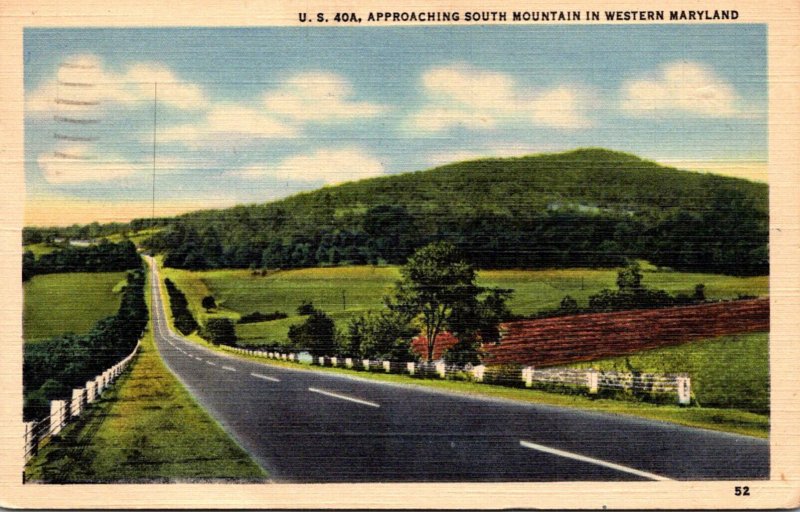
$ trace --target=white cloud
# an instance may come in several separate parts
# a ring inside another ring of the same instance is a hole
[[[183,81],[170,69],[158,63],[133,63],[120,73],[106,69],[102,61],[94,55],[77,55],[69,58],[59,67],[56,77],[45,82],[26,96],[26,114],[31,115],[48,115],[62,112],[84,114],[91,116],[101,115],[103,106],[109,104],[121,105],[127,108],[151,107],[156,92],[154,83],[158,83],[158,104],[184,110],[204,109],[208,102],[200,85]]]
[[[739,105],[741,100],[733,87],[715,74],[712,69],[695,62],[673,62],[662,66],[654,76],[644,79],[628,81],[622,87],[621,108],[630,115],[637,116],[691,115],[697,117],[715,117],[719,118],[736,117],[742,114]]]
[[[379,176],[384,173],[384,166],[378,159],[358,148],[346,148],[344,149],[323,149],[307,155],[298,155],[290,157],[277,164],[254,165],[227,174],[249,179],[266,179],[276,181],[333,184]]]
[[[51,153],[40,154],[37,160],[38,166],[46,181],[52,184],[75,184],[87,182],[98,182],[111,181],[130,176],[148,170],[145,162],[132,162],[124,158],[113,155],[98,156],[93,153],[90,146],[78,144],[61,148]]]
[[[58,145],[52,152],[41,153],[37,159],[38,168],[47,182],[55,185],[78,184],[88,182],[106,182],[138,175],[151,176],[153,169],[153,161],[148,158],[134,160],[113,154],[99,154],[92,145],[87,144]],[[209,168],[209,162],[204,160],[170,157],[158,157],[155,163],[155,171],[157,175],[180,174]]]
[[[219,104],[210,109],[203,120],[197,123],[190,123],[168,127],[158,132],[158,140],[162,142],[181,142],[192,145],[203,144],[213,145],[238,139],[271,138],[290,138],[298,136],[298,131],[293,127],[288,125],[258,109],[254,109],[236,104]]]
[[[356,101],[353,97],[353,91],[349,82],[337,74],[319,71],[298,74],[288,80],[275,90],[267,91],[263,97],[263,104],[269,112],[297,122],[332,122],[375,117],[386,111],[386,107],[372,103]]]
[[[463,64],[457,64],[430,69],[423,74],[421,81],[428,99],[423,108],[406,120],[405,128],[411,131],[440,132],[456,127],[471,129],[489,129],[521,123],[539,125],[563,129],[581,129],[591,125],[587,115],[590,94],[579,87],[563,85],[547,90],[529,90],[519,86],[511,76],[501,73],[482,70]]]

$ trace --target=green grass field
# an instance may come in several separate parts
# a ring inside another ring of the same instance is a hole
[[[33,253],[37,258],[42,255],[51,253],[60,248],[46,243],[38,243],[36,244],[32,244],[24,245],[22,249],[24,252],[29,251]]]
[[[23,336],[26,341],[38,341],[69,332],[83,334],[89,331],[98,320],[115,314],[119,308],[121,283],[125,281],[125,272],[108,272],[104,273],[67,273],[38,275],[23,284],[24,301],[23,320]]]
[[[720,337],[709,340],[694,342],[678,346],[647,351],[624,357],[618,357],[577,364],[571,366],[584,368],[591,367],[604,370],[629,371],[664,373],[689,373],[692,378],[692,392],[701,406],[742,409],[762,413],[769,413],[769,346],[768,333],[753,333]]]
[[[256,311],[268,313],[278,310],[291,315],[287,319],[237,326],[237,335],[244,343],[253,344],[284,341],[290,325],[297,323],[296,309],[303,300],[309,300],[336,320],[339,327],[344,328],[349,318],[368,310],[380,310],[383,306],[382,298],[390,293],[400,275],[398,267],[353,266],[349,267],[314,268],[274,272],[263,277],[254,275],[248,270],[219,270],[200,272],[164,268],[163,275],[173,280],[186,295],[193,313],[201,320],[209,316],[200,305],[203,296],[212,294],[221,308],[211,313],[235,318]],[[483,271],[479,273],[479,285],[515,289],[509,304],[514,313],[523,315],[557,307],[564,295],[570,295],[585,306],[589,296],[604,288],[616,288],[616,269],[564,269],[539,271],[522,270]],[[768,295],[768,276],[741,278],[720,275],[649,271],[645,268],[643,284],[653,288],[662,288],[674,293],[692,293],[696,284],[704,283],[708,298],[736,298],[739,294]]]

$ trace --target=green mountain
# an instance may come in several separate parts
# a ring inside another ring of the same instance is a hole
[[[401,263],[414,249],[434,240],[447,239],[458,245],[471,261],[484,268],[595,266],[622,265],[627,258],[642,257],[664,266],[738,274],[767,273],[768,186],[744,180],[678,170],[624,153],[600,149],[578,149],[570,152],[510,158],[494,158],[455,163],[428,170],[346,183],[264,204],[195,212],[158,222],[167,227],[145,245],[168,254],[167,264],[183,268],[244,267],[292,267],[380,262]],[[134,230],[150,225],[151,221],[143,218],[130,224]]]

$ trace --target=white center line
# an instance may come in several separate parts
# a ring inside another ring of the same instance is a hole
[[[206,361],[207,364],[212,366],[216,366],[216,363],[215,363],[211,361]]]
[[[653,480],[662,481],[671,481],[672,479],[655,474],[642,471],[633,468],[581,455],[552,448],[522,440],[520,440],[520,445],[527,448],[559,456],[593,464],[632,474]]]
[[[317,388],[309,387],[308,389],[309,391],[336,398],[353,402],[377,408],[381,406],[376,403],[352,397],[318,389]]]
[[[230,371],[238,371],[235,368],[227,366],[222,366],[222,370],[223,369]]]
[[[280,382],[280,380],[276,378],[256,373],[251,373],[250,375],[254,377],[258,378],[275,382]]]
[[[200,357],[196,357],[196,358],[198,361],[202,361],[204,360]]]

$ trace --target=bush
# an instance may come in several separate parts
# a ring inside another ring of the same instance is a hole
[[[176,329],[185,335],[189,334],[197,330],[199,326],[188,308],[188,302],[185,296],[168,277],[165,282],[170,300],[170,304]]]
[[[316,310],[312,302],[308,300],[304,300],[296,310],[298,315],[310,315],[315,314]]]
[[[204,297],[201,302],[202,307],[208,311],[217,307],[214,297],[209,295]]]
[[[227,318],[212,318],[207,320],[206,325],[202,332],[203,337],[205,338],[215,345],[221,344],[235,346],[237,339],[233,321]]]
[[[336,331],[334,321],[323,312],[318,310],[314,310],[313,314],[310,315],[303,324],[290,326],[288,336],[293,346],[297,349],[308,351],[314,357],[330,355],[336,353]]]
[[[255,311],[255,312],[242,316],[238,321],[239,324],[254,323],[270,321],[282,319],[289,317],[286,313],[280,311],[276,311],[273,313],[265,314]]]

